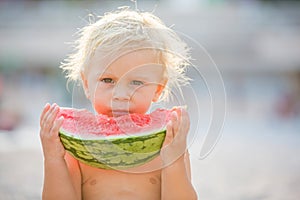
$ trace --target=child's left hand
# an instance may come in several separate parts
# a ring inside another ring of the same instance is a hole
[[[160,154],[164,165],[169,165],[180,157],[183,156],[186,151],[186,149],[187,135],[189,131],[190,123],[189,116],[187,112],[184,108],[174,108],[171,114],[171,119],[168,123],[167,126],[167,130],[165,140]]]

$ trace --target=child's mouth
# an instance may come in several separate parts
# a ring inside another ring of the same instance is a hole
[[[115,117],[116,117],[129,114],[129,111],[127,110],[112,110],[112,116]]]

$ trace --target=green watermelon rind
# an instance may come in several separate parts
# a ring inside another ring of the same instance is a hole
[[[157,131],[150,133],[136,135],[126,135],[114,137],[101,137],[98,139],[95,138],[91,139],[85,139],[77,137],[69,133],[62,129],[60,129],[59,134],[61,140],[63,144],[65,149],[74,157],[83,163],[95,167],[105,169],[126,169],[134,167],[140,166],[152,160],[159,155],[161,148],[165,138],[166,133],[165,129]]]

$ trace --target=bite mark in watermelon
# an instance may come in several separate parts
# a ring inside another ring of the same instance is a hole
[[[61,108],[57,117],[64,116],[64,121],[62,127],[60,128],[59,135],[65,149],[78,160],[90,166],[106,169],[126,169],[142,165],[158,156],[166,135],[166,125],[169,119],[171,111],[164,109],[158,109],[149,114],[131,114],[119,116],[114,118],[99,114],[95,115],[89,111],[83,109]]]

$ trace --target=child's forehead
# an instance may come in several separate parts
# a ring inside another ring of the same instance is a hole
[[[132,66],[132,67],[148,65],[150,68],[150,66],[161,65],[161,61],[160,54],[157,50],[151,49],[141,48],[143,49],[131,50],[121,50],[113,52],[107,52],[103,51],[100,49],[95,51],[95,53],[90,60],[89,65],[88,63],[88,68],[94,67],[101,68],[107,70],[111,68],[115,68],[123,66]]]
[[[92,73],[98,77],[106,76],[110,76],[118,78],[125,76],[126,77],[149,77],[156,79],[160,79],[164,73],[164,67],[159,61],[157,54],[152,50],[146,49],[142,50],[126,52],[117,56],[113,59],[106,57],[106,59],[97,52],[91,62],[89,67],[90,73]]]
[[[162,74],[164,69],[163,65],[155,63],[145,63],[147,64],[139,65],[126,65],[120,66],[116,65],[112,65],[105,67],[99,67],[98,73],[101,74],[105,74],[110,75],[108,74],[115,75],[130,75],[139,76],[141,75],[146,76],[154,74],[160,75]]]

